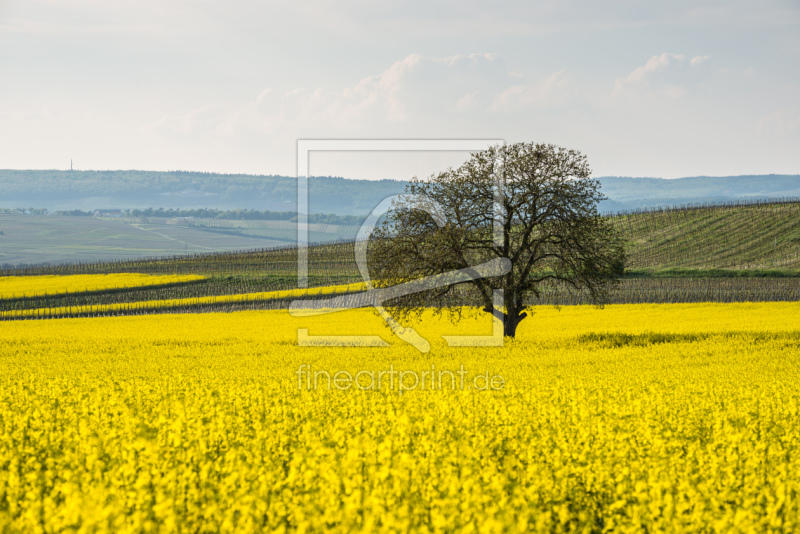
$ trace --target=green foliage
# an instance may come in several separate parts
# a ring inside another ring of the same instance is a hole
[[[697,332],[693,333],[680,334],[661,332],[648,332],[640,334],[633,334],[620,332],[604,333],[591,332],[591,333],[579,335],[577,339],[581,343],[593,343],[608,348],[615,348],[627,346],[645,346],[666,343],[690,343],[700,341],[708,338],[710,334]]]

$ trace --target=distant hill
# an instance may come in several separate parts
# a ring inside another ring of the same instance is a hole
[[[226,210],[245,209],[280,211],[295,211],[297,192],[295,178],[286,176],[225,174],[173,171],[164,172],[146,171],[68,171],[46,170],[0,170],[0,208],[14,208],[27,207],[46,208],[51,211],[80,209],[87,210],[117,208],[209,208]],[[406,183],[392,180],[349,180],[339,177],[311,177],[309,181],[310,197],[310,208],[313,213],[332,213],[340,215],[367,214],[382,198],[403,192]]]
[[[0,170],[0,208],[46,208],[51,211],[81,209],[86,210],[120,208],[210,208],[228,210],[243,209],[294,211],[296,201],[296,185],[294,176],[223,174],[176,171],[68,171],[46,170]],[[690,177],[677,179],[600,177],[604,193],[610,198],[599,207],[604,211],[693,203],[781,197],[800,197],[800,175],[748,175],[723,177]],[[311,212],[344,215],[364,215],[387,196],[402,193],[407,182],[390,180],[351,180],[339,177],[312,177],[309,184]]]
[[[704,202],[718,202],[788,197],[800,197],[800,175],[749,175],[718,177],[699,176],[673,179],[616,177],[600,177],[603,193],[610,199],[602,204],[603,211],[615,211],[626,209],[665,206]]]

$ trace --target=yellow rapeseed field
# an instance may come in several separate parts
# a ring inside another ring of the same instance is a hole
[[[0,299],[16,298],[93,291],[161,285],[200,280],[206,278],[199,275],[153,275],[134,273],[118,273],[112,274],[70,275],[64,276],[52,275],[30,276],[12,276],[0,277]]]
[[[433,316],[414,327],[433,344],[426,355],[396,339],[372,310],[357,310],[316,317],[292,317],[284,311],[5,322],[0,327],[0,527],[3,532],[450,532],[693,532],[795,532],[800,530],[800,303],[757,303],[541,308],[521,325],[517,339],[500,348],[448,348],[440,335],[490,333],[488,316],[472,314],[457,325]],[[379,334],[392,345],[385,348],[297,347],[297,328],[307,328],[310,334]],[[414,379],[429,373],[424,386]]]
[[[15,310],[0,311],[0,319],[21,319],[35,317],[44,317],[71,314],[87,314],[111,312],[122,312],[131,313],[197,305],[241,303],[273,300],[291,298],[315,297],[361,291],[365,289],[364,283],[347,284],[301,289],[282,290],[226,295],[213,295],[201,297],[192,297],[176,299],[168,299],[73,306],[68,306]]]

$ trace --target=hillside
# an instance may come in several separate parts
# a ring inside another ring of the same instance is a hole
[[[51,211],[80,209],[87,210],[115,208],[194,208],[275,210],[284,212],[296,210],[296,185],[294,177],[271,175],[262,176],[189,172],[120,171],[0,170],[0,208],[45,208]],[[600,209],[607,212],[638,208],[713,201],[748,200],[760,198],[800,197],[800,175],[763,175],[759,176],[693,177],[666,180],[653,178],[599,177],[603,192],[610,198],[601,204]],[[339,177],[311,177],[309,184],[311,213],[331,213],[339,215],[365,215],[386,197],[404,192],[406,182],[389,180],[351,180]]]
[[[790,271],[800,269],[800,201],[750,202],[627,211],[607,217],[628,243],[629,269],[642,273],[646,271],[723,269],[741,271]],[[165,244],[154,240],[159,235],[171,243],[175,255],[188,252],[190,256],[174,260],[181,270],[201,273],[206,269],[215,272],[225,271],[218,265],[228,263],[228,255],[204,254],[201,246],[185,247],[185,238],[212,238],[204,242],[206,247],[228,245],[219,250],[237,250],[237,263],[243,269],[249,256],[254,258],[252,270],[271,269],[271,256],[278,255],[284,265],[286,253],[290,253],[297,226],[289,221],[252,221],[149,219],[115,220],[91,218],[0,215],[0,221],[11,220],[26,233],[21,238],[31,250],[37,239],[47,232],[46,221],[57,221],[49,230],[59,228],[62,220],[97,224],[92,233],[82,245],[100,247],[110,244],[121,247],[131,231],[140,239],[146,236],[149,248],[142,249],[137,256],[160,257],[171,255],[156,248]],[[326,266],[334,262],[343,274],[356,276],[357,272],[352,262],[352,244],[312,247],[315,256]],[[352,239],[358,227],[326,224],[309,226],[309,236],[322,240],[336,241]],[[48,246],[57,246],[58,241],[66,242],[86,231],[87,227],[78,225],[71,233],[54,233],[48,237]],[[125,261],[125,255],[113,258],[114,269],[139,268],[141,260]],[[97,260],[87,252],[75,260],[94,265]],[[167,259],[157,262],[166,270],[174,269]],[[15,238],[13,230],[0,236],[0,240]],[[93,272],[109,267],[101,262],[89,270]],[[285,274],[290,274],[294,264],[290,261]],[[70,249],[80,248],[75,242],[65,246]],[[53,266],[42,271],[58,271],[61,267]],[[129,251],[137,244],[126,242]],[[258,248],[252,252],[242,251],[248,248]]]
[[[648,210],[611,216],[614,225],[629,243],[629,268],[654,270],[679,269],[783,270],[800,268],[800,202],[754,203],[729,204],[657,210]]]
[[[629,274],[611,295],[611,303],[800,301],[800,202],[774,202],[639,211],[609,217],[612,223],[629,242]],[[48,295],[0,300],[0,314],[7,318],[135,313],[230,311],[245,309],[284,308],[296,297],[259,294],[297,288],[297,251],[289,245],[252,251],[186,255],[182,257],[142,259],[98,263],[90,262],[0,270],[0,275],[134,273],[159,274],[199,274],[207,279],[159,288],[134,288],[122,290],[81,292],[65,295]],[[354,260],[353,241],[314,246],[308,250],[308,281],[311,287],[361,282]],[[564,305],[586,303],[585,296],[571,293],[563,285],[545,287],[540,298],[530,303]],[[451,304],[473,303],[468,292],[461,292]],[[120,227],[129,226],[118,223],[107,223]]]
[[[0,215],[0,265],[76,262],[93,263],[102,260],[120,261],[154,257],[200,254],[198,262],[217,265],[218,261],[206,255],[211,252],[282,249],[292,246],[296,237],[296,224],[290,221],[247,221],[142,217],[128,218],[62,217],[25,215]],[[686,206],[667,209],[633,210],[608,217],[629,245],[629,268],[642,276],[647,271],[724,269],[750,272],[761,270],[800,270],[800,200],[763,203],[753,201],[736,204],[714,204],[703,207]],[[356,225],[310,224],[309,240],[319,243],[353,239],[359,229]],[[335,261],[341,266],[353,260],[339,257]],[[352,264],[346,275],[358,275]],[[270,252],[255,254],[268,257]]]

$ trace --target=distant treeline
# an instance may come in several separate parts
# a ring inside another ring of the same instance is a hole
[[[143,210],[137,209],[123,211],[127,216],[138,217],[177,218],[195,218],[237,220],[278,220],[296,222],[298,215],[296,211],[280,211],[237,209],[233,210],[201,209],[178,209],[148,208]],[[360,225],[364,218],[352,215],[318,214],[308,214],[308,222],[318,224],[355,225]]]
[[[17,209],[0,208],[0,214],[20,214],[43,215],[47,215],[49,211],[45,208],[35,208],[31,207],[29,208],[15,208]]]
[[[263,211],[242,209],[230,210],[204,209],[180,209],[149,208],[145,209],[137,209],[115,210],[125,217],[185,218],[236,220],[271,220],[297,222],[297,212],[292,211],[282,212],[267,210]],[[322,214],[309,214],[307,222],[315,224],[329,224],[353,226],[362,224],[363,217],[348,215]],[[72,210],[53,211],[51,215],[88,217],[96,215],[96,211]],[[12,213],[35,212],[29,210],[0,210],[3,213]],[[35,209],[36,214],[43,215],[49,212],[45,209]],[[102,215],[110,210],[98,210]]]

